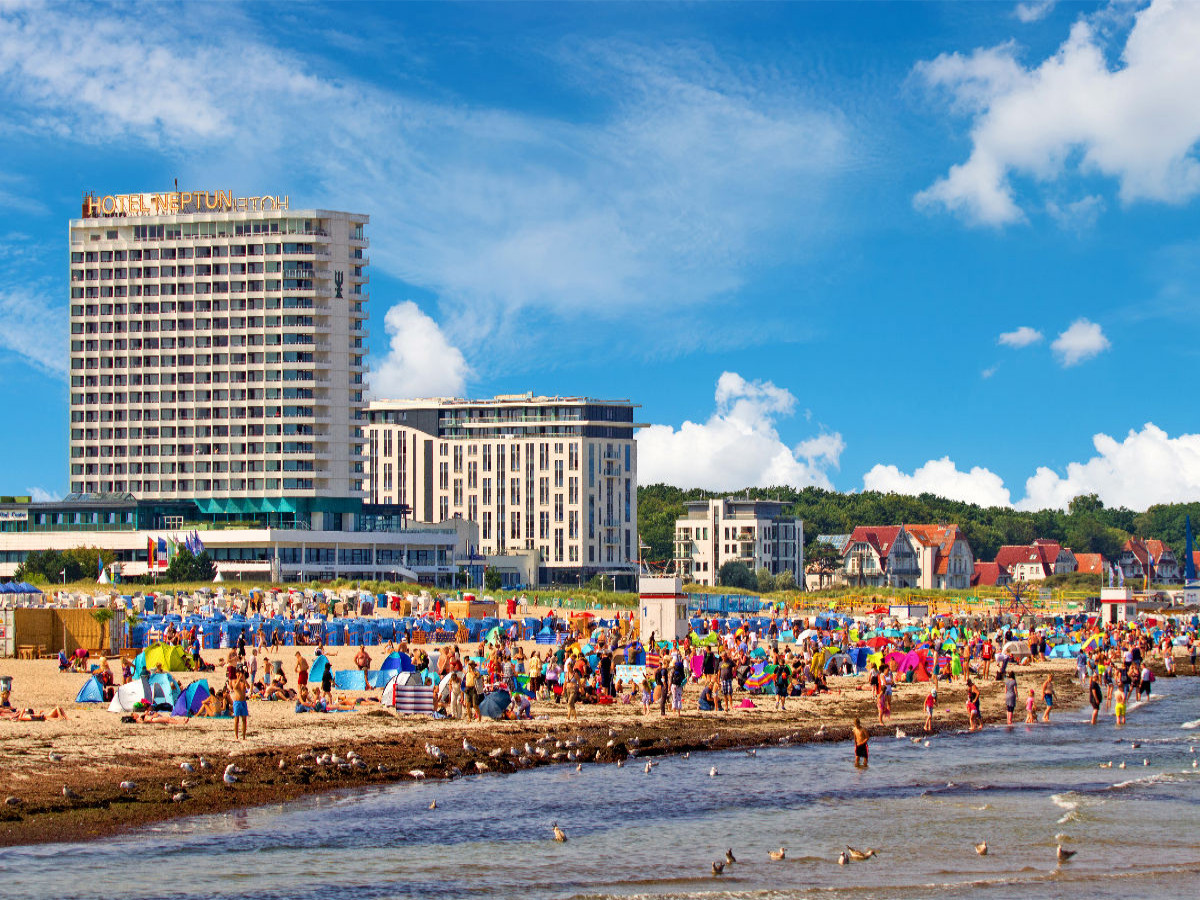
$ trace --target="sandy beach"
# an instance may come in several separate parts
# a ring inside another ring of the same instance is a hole
[[[291,800],[309,793],[414,779],[413,770],[432,778],[477,774],[477,761],[491,774],[515,770],[517,763],[508,748],[543,738],[549,754],[534,765],[566,763],[566,753],[555,742],[572,741],[585,764],[611,764],[630,755],[644,756],[791,742],[848,740],[852,720],[858,715],[875,736],[894,738],[897,727],[916,737],[921,731],[927,684],[897,684],[891,720],[879,727],[865,676],[830,678],[831,694],[788,699],[786,711],[773,711],[774,697],[756,697],[757,708],[718,712],[696,711],[697,686],[686,689],[684,716],[642,715],[640,705],[581,706],[578,722],[567,722],[566,706],[537,700],[532,721],[471,722],[399,715],[368,700],[352,712],[296,714],[290,702],[251,701],[249,739],[235,743],[231,720],[194,718],[169,725],[124,723],[103,704],[73,704],[84,675],[59,673],[53,660],[4,660],[3,673],[14,677],[14,705],[38,709],[60,704],[69,714],[66,720],[0,723],[0,794],[20,801],[0,807],[0,845],[83,840],[173,818]],[[1082,695],[1073,660],[1052,660],[1018,669],[1020,688],[1039,687],[1047,671],[1054,672],[1059,706],[1076,704]],[[934,731],[966,728],[965,684],[941,685]],[[984,722],[1003,720],[1003,685],[992,680],[982,683]],[[345,757],[352,751],[365,762],[362,768],[318,764],[311,756],[329,753]],[[353,646],[328,649],[335,669],[352,668]],[[244,771],[236,785],[224,785],[221,774],[231,761]],[[438,764],[423,749],[428,742],[437,744],[448,757]],[[172,802],[184,778],[190,782],[187,801]],[[290,672],[296,648],[284,648],[285,669]],[[203,676],[178,672],[182,684]],[[224,673],[209,674],[210,684],[220,685]],[[374,698],[378,692],[348,693],[350,697]],[[212,761],[212,769],[201,770],[199,757]],[[121,790],[122,781],[136,781],[136,789]],[[181,764],[191,763],[196,773],[182,772]],[[315,648],[299,648],[311,661]],[[463,750],[464,736],[476,751]],[[64,785],[78,796],[64,797]]]

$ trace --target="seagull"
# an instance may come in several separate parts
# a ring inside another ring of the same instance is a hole
[[[49,753],[48,758],[50,762],[55,762],[55,763],[63,761],[63,756],[60,754],[53,751]]]
[[[414,770],[409,770],[408,774],[412,777],[419,780],[424,779],[426,776],[423,770],[413,769]]]
[[[923,746],[926,748],[930,748],[931,747],[931,743],[928,739],[923,742]]]
[[[1062,863],[1067,861],[1075,855],[1076,855],[1077,851],[1069,850],[1064,849],[1062,845],[1058,844],[1056,853],[1058,862]]]
[[[172,802],[178,803],[183,802],[189,799],[189,795],[185,792],[179,792],[174,794],[173,794],[171,798]]]
[[[1126,765],[1125,761],[1122,761],[1118,766],[1119,769],[1125,769]]]
[[[978,855],[982,856],[986,856],[988,852],[988,847],[986,841],[976,844],[974,847]]]
[[[78,799],[79,795],[75,792],[68,786],[64,785],[62,789],[62,794],[65,798],[70,799]]]
[[[717,777],[719,773],[716,767],[712,766],[710,769],[709,774],[710,777]]]
[[[494,759],[501,757],[505,752],[503,748],[498,747],[489,752],[488,756]]]
[[[616,763],[617,768],[618,767],[623,767],[624,765],[624,761],[620,759],[618,759]]]
[[[183,762],[180,766],[181,770],[186,773],[191,774],[195,772],[195,768],[191,763],[187,762]]]
[[[245,771],[240,768],[234,763],[231,763],[225,767],[225,774],[239,775],[244,775]]]
[[[851,859],[858,861],[862,861],[876,855],[877,851],[871,848],[864,851],[860,851],[847,845],[846,849]]]
[[[474,765],[478,772],[485,772],[490,770],[489,766],[481,761],[475,761]]]
[[[839,854],[837,860],[837,864],[843,866],[849,864],[849,858],[845,851],[844,851]]]
[[[577,773],[582,771],[582,765],[583,764],[579,763],[576,766],[576,771]]]
[[[896,728],[896,739],[902,739],[907,737],[907,733],[900,728]]]
[[[280,758],[278,762],[278,769],[283,770],[287,767],[286,759]]]
[[[732,864],[737,862],[734,856],[731,848],[730,847],[726,852],[725,864]]]
[[[555,822],[552,825],[554,840],[557,842],[562,843],[567,841],[567,837],[564,831]]]
[[[1150,764],[1149,763],[1148,759],[1144,759],[1143,764],[1144,766],[1148,766]]]
[[[772,850],[768,852],[769,858],[774,861],[780,861],[786,858],[786,848],[781,847],[777,850]]]
[[[430,810],[434,810],[437,808],[436,804],[436,800],[430,802],[430,804],[428,808]]]
[[[751,749],[746,751],[745,751],[747,756],[752,757],[756,757],[757,753],[756,749]]]
[[[193,780],[185,779],[181,782],[181,786],[184,790],[188,790],[197,786],[200,782]]]
[[[652,768],[652,763],[647,760],[644,770],[646,774],[651,774]]]
[[[138,786],[136,782],[130,781],[122,781],[119,785],[122,791],[131,792],[136,791]]]
[[[468,753],[476,753],[476,748],[472,745],[469,742],[465,737],[462,742],[463,750]]]
[[[226,771],[223,776],[223,780],[226,785],[232,785],[237,783],[238,779],[236,775],[232,772]]]
[[[1106,763],[1101,763],[1099,767],[1102,768],[1110,769],[1113,767],[1113,763],[1114,762],[1110,761]]]
[[[683,755],[683,759],[685,759],[685,760],[690,758],[690,752],[685,752]]]
[[[212,768],[212,764],[201,755],[199,758],[199,765],[202,770],[209,770]]]
[[[1136,741],[1131,743],[1131,748],[1133,749],[1137,749],[1141,747],[1141,743]]]
[[[721,862],[714,861],[712,864],[712,872],[714,876],[719,876],[722,874],[725,867],[725,863]]]
[[[4,802],[6,806],[14,807],[22,804],[23,800],[18,797],[10,795],[11,796],[6,797]]]

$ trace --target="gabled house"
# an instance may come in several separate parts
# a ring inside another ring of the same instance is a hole
[[[1117,563],[1127,580],[1141,580],[1148,577],[1149,582],[1171,583],[1181,581],[1182,575],[1179,564],[1170,548],[1160,540],[1131,538],[1125,542]]]
[[[969,588],[974,571],[974,558],[966,537],[956,524],[942,525],[908,525],[903,527],[917,556],[917,564],[920,572],[917,587],[924,589],[964,590]]]
[[[1100,553],[1076,553],[1075,557],[1077,566],[1076,571],[1081,574],[1097,575],[1101,576],[1102,582],[1106,583],[1111,567]]]
[[[869,586],[918,587],[920,572],[914,548],[910,542],[903,526],[861,526],[854,529],[843,550],[843,570],[848,584]]]
[[[1014,581],[1028,581],[1043,580],[1051,575],[1069,573],[1077,570],[1076,557],[1070,549],[1061,546],[1058,542],[1046,539],[1037,539],[1029,545],[1004,545],[998,550],[995,562],[1008,571]]]

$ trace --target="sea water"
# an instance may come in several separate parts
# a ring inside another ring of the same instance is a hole
[[[536,898],[856,898],[1195,898],[1200,892],[1200,771],[1191,764],[1200,758],[1200,679],[1157,680],[1153,700],[1131,706],[1126,727],[1117,729],[1110,714],[1091,728],[1087,710],[1055,710],[1053,725],[988,726],[982,734],[943,734],[921,742],[890,736],[872,738],[870,768],[855,769],[849,743],[759,748],[754,756],[738,751],[663,758],[647,775],[641,763],[550,767],[519,773],[365,789],[226,814],[182,820],[87,844],[19,847],[4,851],[0,896],[56,898],[423,898],[517,897]],[[845,846],[878,849],[876,858],[839,867],[835,861]],[[710,867],[729,847],[739,861],[716,878]],[[1061,866],[1055,859],[1059,843],[1078,854]],[[551,840],[555,821],[568,833],[564,845]],[[767,851],[783,846],[787,858],[772,862]],[[981,857],[972,846],[983,840],[990,851]]]

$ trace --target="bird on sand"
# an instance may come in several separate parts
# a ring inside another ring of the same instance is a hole
[[[79,795],[75,792],[68,786],[64,785],[62,789],[62,794],[64,798],[71,799],[78,799]]]
[[[476,752],[476,749],[465,737],[462,742],[463,750],[468,753],[472,753]]]
[[[48,758],[50,762],[60,762],[63,760],[63,756],[60,754],[53,751],[48,754]]]
[[[714,876],[718,876],[722,875],[725,866],[724,862],[713,861],[712,864],[712,872]]]
[[[860,851],[847,845],[846,850],[850,857],[850,858],[856,861],[862,861],[870,858],[875,855],[876,855],[877,851],[871,848],[864,851]]]
[[[1066,850],[1060,843],[1056,849],[1056,856],[1059,863],[1065,862],[1072,858],[1078,851]]]
[[[552,825],[554,840],[557,842],[562,843],[567,841],[567,837],[564,831],[555,822]]]
[[[238,777],[234,773],[226,771],[222,776],[225,784],[231,786],[237,783]]]
[[[988,847],[986,841],[974,845],[975,850],[979,856],[983,856],[987,855],[988,851]]]
[[[768,852],[769,858],[774,861],[779,861],[785,859],[786,853],[786,848],[781,847],[777,850],[772,850]]]
[[[136,782],[130,781],[121,781],[120,786],[121,790],[128,792],[132,792],[137,790],[137,786]]]
[[[13,807],[22,805],[23,801],[21,798],[11,795],[6,797],[4,803],[6,806]]]
[[[187,762],[183,762],[180,766],[181,770],[186,773],[191,774],[195,772],[195,768],[191,763]]]

